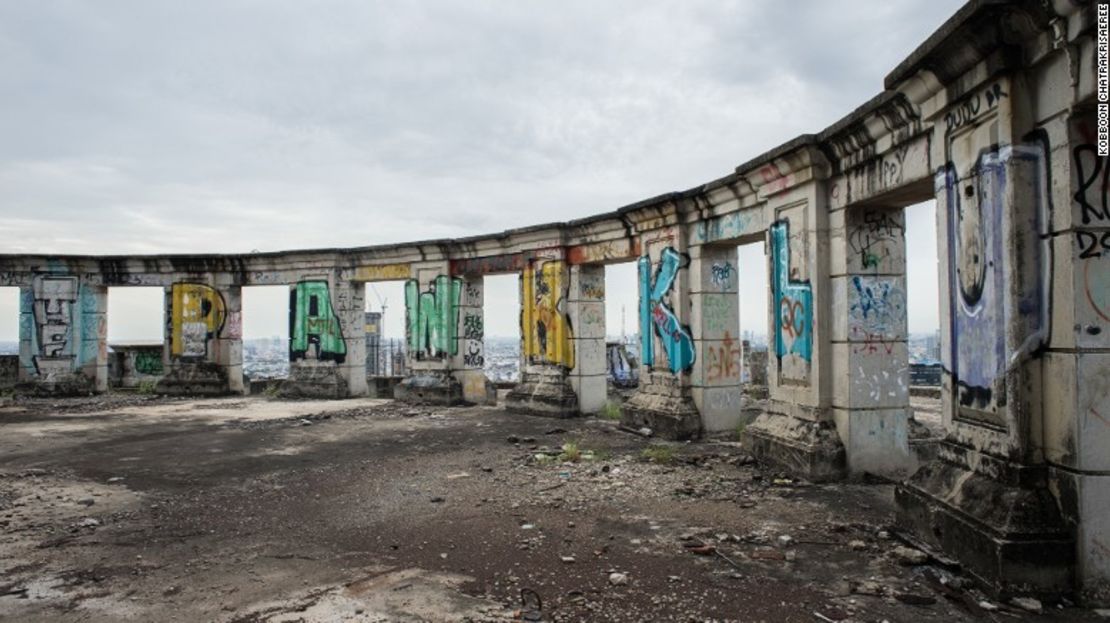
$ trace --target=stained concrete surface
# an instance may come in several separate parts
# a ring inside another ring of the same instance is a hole
[[[411,407],[381,400],[283,402],[256,398],[186,400],[109,396],[95,399],[23,400],[0,407],[0,618],[13,621],[499,621],[521,616],[521,589],[533,589],[543,602],[538,616],[551,621],[806,621],[1101,620],[1095,612],[1047,604],[1039,617],[979,593],[954,569],[935,563],[906,566],[904,544],[887,530],[893,511],[889,484],[808,485],[762,469],[735,442],[665,443],[618,431],[614,422],[593,419],[557,420],[511,414],[494,407],[456,408]],[[559,460],[560,452],[584,455],[576,462]]]

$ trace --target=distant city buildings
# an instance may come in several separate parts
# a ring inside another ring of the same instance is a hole
[[[243,339],[243,370],[252,380],[286,378],[289,370],[289,345],[287,339],[278,335],[265,338]],[[405,373],[405,340],[398,338],[382,338],[379,333],[380,313],[368,312],[366,316],[367,352],[367,376],[399,376]],[[518,337],[486,337],[484,370],[492,382],[517,382],[520,375],[520,341]],[[929,333],[916,333],[909,336],[908,342],[909,362],[914,365],[940,365],[940,331]],[[633,334],[623,337],[609,336],[607,342],[623,342],[629,355],[639,360],[639,335]],[[756,352],[767,350],[767,336],[749,331],[742,331],[743,340]],[[0,355],[19,355],[19,341],[0,341]]]

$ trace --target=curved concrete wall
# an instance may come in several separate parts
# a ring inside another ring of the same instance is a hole
[[[510,408],[560,417],[595,412],[605,403],[604,264],[637,261],[643,368],[640,388],[624,410],[625,424],[679,439],[734,428],[742,408],[735,244],[764,240],[771,288],[768,408],[744,433],[754,453],[817,480],[867,472],[910,477],[898,491],[903,522],[1005,590],[1056,590],[1076,586],[1092,599],[1104,598],[1110,571],[1110,426],[1102,415],[1110,357],[1110,288],[1101,236],[1110,229],[1106,179],[1110,164],[1095,151],[1094,8],[1071,1],[999,3],[969,2],[886,78],[884,91],[821,133],[801,136],[741,165],[723,178],[585,219],[468,238],[365,247],[231,255],[121,256],[0,256],[0,284],[22,288],[20,379],[36,392],[106,389],[105,300],[107,286],[162,286],[167,292],[163,392],[241,392],[240,287],[282,284],[290,286],[291,376],[287,392],[340,397],[365,393],[362,283],[405,278],[410,374],[398,390],[404,399],[449,402],[485,400],[490,395],[481,367],[483,275],[514,272],[522,278],[523,381],[509,396]],[[946,439],[936,461],[917,465],[908,395],[904,205],[937,199]],[[984,494],[1005,502],[982,504]]]

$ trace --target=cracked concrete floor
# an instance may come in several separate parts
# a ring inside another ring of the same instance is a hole
[[[186,400],[109,396],[93,399],[16,401],[0,409],[0,619],[15,621],[492,621],[520,618],[554,621],[802,621],[1105,620],[1086,610],[1048,605],[1043,616],[987,600],[957,574],[937,564],[906,564],[888,527],[892,513],[890,485],[806,485],[754,465],[736,442],[669,444],[620,432],[609,422],[591,419],[564,421],[517,415],[492,407],[435,409],[371,400],[281,402],[257,398]],[[522,611],[521,592],[539,598]]]

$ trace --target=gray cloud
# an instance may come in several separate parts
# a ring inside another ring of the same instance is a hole
[[[362,245],[465,235],[587,215],[719,177],[749,158],[798,134],[821,129],[881,90],[883,76],[960,6],[956,0],[861,0],[853,3],[708,1],[423,2],[197,0],[193,2],[44,0],[0,4],[0,137],[0,227],[6,252],[206,252]]]

